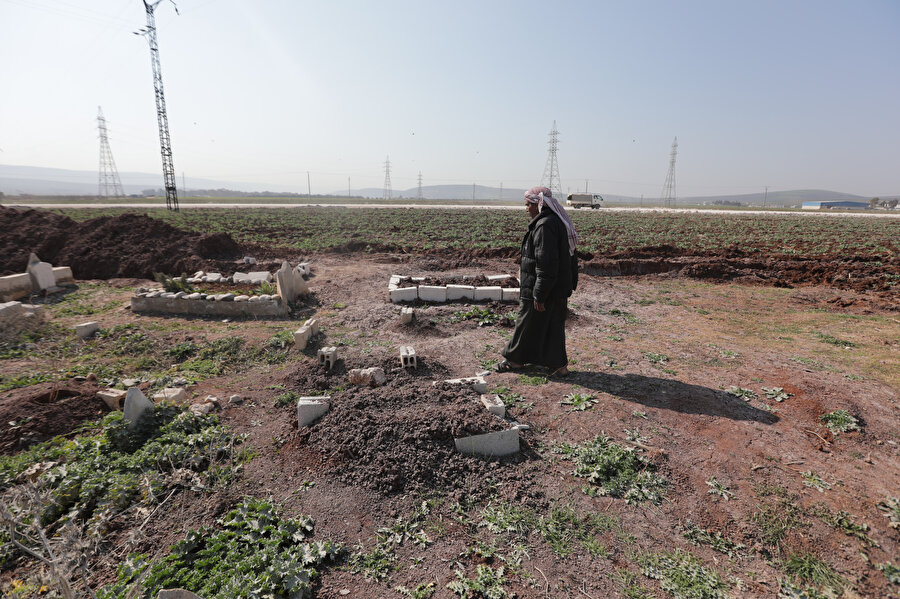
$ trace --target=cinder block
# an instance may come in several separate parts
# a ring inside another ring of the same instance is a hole
[[[317,353],[319,365],[324,365],[328,369],[332,368],[338,359],[337,348],[335,347],[325,347],[319,349]]]
[[[29,273],[23,273],[0,277],[0,301],[11,301],[26,296],[32,292],[32,282]]]
[[[457,451],[467,455],[472,455],[491,458],[514,454],[519,451],[519,429],[514,427],[506,430],[454,439]]]
[[[426,286],[420,285],[418,288],[418,296],[420,300],[428,302],[434,302],[439,303],[447,301],[447,288],[443,286]]]
[[[413,308],[409,307],[401,308],[401,315],[400,319],[402,324],[406,324],[411,322],[414,318],[415,312]]]
[[[418,297],[418,287],[407,287],[405,288],[398,288],[389,291],[390,301],[394,303],[415,301]]]
[[[61,266],[57,267],[52,267],[52,271],[57,285],[74,282],[74,277],[71,268],[66,266]]]
[[[302,397],[298,399],[297,409],[298,425],[301,427],[307,426],[327,413],[330,409],[331,396],[319,396],[315,397]]]
[[[309,318],[303,325],[310,328],[310,335],[315,336],[319,334],[319,327],[317,319]]]
[[[464,285],[447,285],[447,301],[453,301],[463,299],[474,300],[475,288],[474,286]]]
[[[474,291],[474,301],[500,301],[502,298],[502,288],[498,286],[487,286],[483,287],[476,287]]]
[[[402,368],[417,368],[417,356],[413,346],[400,346],[400,359]]]
[[[298,330],[293,333],[294,342],[295,346],[298,350],[303,350],[306,348],[308,341],[311,336],[311,328],[305,325],[299,328]]]
[[[76,334],[80,339],[84,340],[89,338],[95,334],[99,330],[99,326],[97,322],[89,322],[80,324],[75,326]]]
[[[98,397],[104,401],[111,410],[122,410],[123,408],[125,397],[127,393],[125,390],[111,389],[105,389],[98,392]]]
[[[467,378],[449,379],[442,382],[454,385],[472,385],[473,390],[478,393],[487,393],[487,383],[483,377],[465,377]],[[435,381],[432,385],[437,385],[439,381]]]
[[[518,302],[520,297],[520,288],[503,288],[501,300],[505,302]]]
[[[512,277],[512,275],[506,274],[503,274],[499,275],[490,275],[486,276],[487,279],[492,282],[501,281],[508,279]]]
[[[176,402],[184,400],[188,395],[183,387],[177,387],[175,388],[165,388],[154,394],[152,398],[155,402],[164,401],[171,401]]]
[[[505,417],[506,411],[505,405],[497,394],[481,394],[481,402],[489,412],[501,418]]]

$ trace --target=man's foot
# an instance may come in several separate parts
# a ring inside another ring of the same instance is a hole
[[[498,363],[494,366],[494,370],[499,373],[506,372],[516,371],[521,369],[523,365],[505,359]]]
[[[559,368],[553,371],[548,375],[551,377],[564,378],[569,375],[569,371],[566,365]]]

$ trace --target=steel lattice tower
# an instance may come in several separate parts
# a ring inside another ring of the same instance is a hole
[[[661,199],[666,207],[673,207],[676,202],[675,167],[676,158],[678,145],[676,136],[673,142],[671,150],[669,167],[665,182]]]
[[[106,122],[102,112],[102,108],[98,106],[98,127],[100,142],[99,175],[98,192],[98,199],[120,198],[125,196],[123,189],[109,144],[107,132]]]
[[[552,129],[549,133],[550,138],[548,152],[547,162],[541,180],[541,185],[550,189],[554,197],[561,198],[561,182],[558,167],[557,159],[558,139],[557,137],[559,133],[556,126],[556,121],[554,120]]]
[[[419,201],[423,200],[422,183],[422,176],[421,172],[419,172],[418,177],[418,187],[417,200]]]
[[[384,164],[385,168],[385,177],[383,195],[383,199],[388,200],[392,199],[392,192],[390,174],[390,161],[388,155]]]
[[[155,9],[161,0],[150,1],[142,0],[146,9],[147,23],[146,28],[134,33],[146,36],[150,47],[154,81],[154,86],[162,160],[167,209],[178,211],[178,203],[175,174],[163,86],[154,13]]]

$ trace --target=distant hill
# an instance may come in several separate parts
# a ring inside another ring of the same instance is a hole
[[[98,190],[98,173],[94,171],[82,171],[28,166],[0,165],[0,191],[8,196],[25,195],[43,195],[94,196]],[[722,196],[678,197],[675,205],[730,205],[755,206],[794,206],[806,201],[823,201],[838,200],[869,201],[869,197],[825,190],[792,190],[769,193],[767,197],[762,193]],[[422,187],[423,200],[457,200],[461,202],[520,201],[526,189],[494,187],[479,185],[434,185]],[[251,184],[187,177],[187,193],[201,190],[213,196],[227,195],[228,191],[275,197],[282,194],[306,195],[306,191],[293,189],[284,186]],[[160,190],[163,186],[162,176],[158,174],[131,172],[119,172],[125,194],[141,195],[146,190]],[[609,204],[640,205],[640,198],[607,194],[600,190],[591,191],[602,194]],[[383,188],[362,188],[348,191],[354,196],[377,200],[383,198]],[[418,187],[392,190],[392,199],[414,199],[418,197]],[[647,205],[660,205],[659,197],[647,197],[642,202]],[[341,190],[328,195],[346,197],[348,190]],[[898,197],[900,194],[882,194],[881,199]],[[177,181],[180,190],[182,180]]]

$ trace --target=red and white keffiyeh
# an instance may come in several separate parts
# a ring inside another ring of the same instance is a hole
[[[552,193],[549,188],[537,186],[530,189],[524,195],[525,199],[531,203],[538,204],[539,212],[546,204],[560,218],[565,226],[567,231],[569,250],[570,255],[574,255],[576,246],[578,240],[578,236],[573,224],[567,213],[558,201],[552,197]]]

